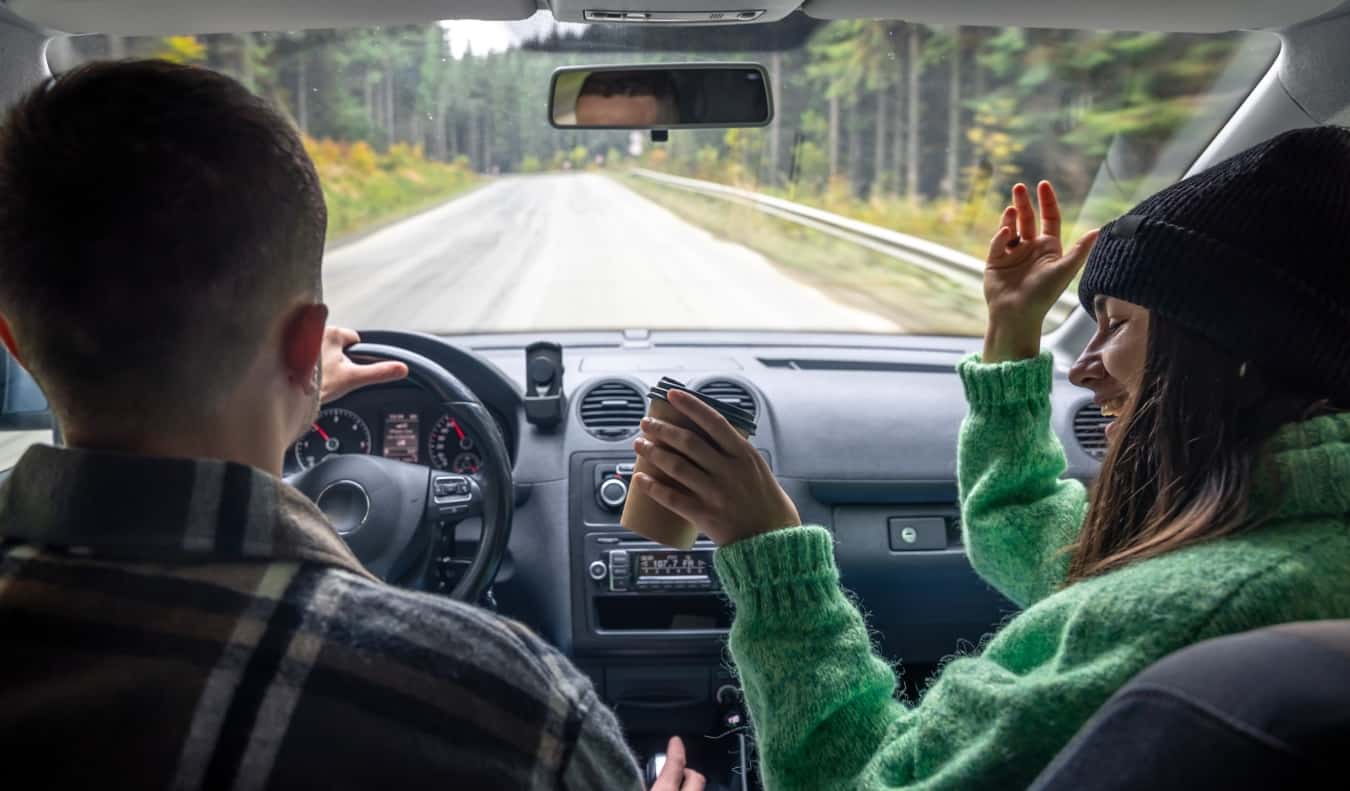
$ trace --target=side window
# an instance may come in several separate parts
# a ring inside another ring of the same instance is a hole
[[[54,438],[53,421],[46,400],[36,383],[20,365],[0,346],[0,356],[3,360],[3,375],[0,379],[0,470],[9,470],[30,446],[37,443],[52,443]]]

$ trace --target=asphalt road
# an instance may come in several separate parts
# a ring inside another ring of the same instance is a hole
[[[324,261],[325,296],[334,323],[360,328],[410,329],[436,332],[639,328],[900,331],[892,321],[838,302],[783,273],[757,252],[717,239],[610,178],[595,173],[505,177],[466,195],[329,252]]]

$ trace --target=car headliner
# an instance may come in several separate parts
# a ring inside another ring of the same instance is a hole
[[[714,11],[765,10],[757,23],[770,23],[798,9],[820,19],[894,18],[931,24],[1006,25],[1028,27],[1205,32],[1238,29],[1276,29],[1316,17],[1342,5],[1342,0],[1190,0],[1179,4],[1173,0],[997,0],[779,0],[571,0],[297,0],[238,0],[228,3],[205,0],[10,0],[8,7],[22,17],[52,31],[130,34],[204,33],[354,27],[453,19],[524,20],[540,9],[548,9],[561,21],[583,22],[585,10],[660,11]]]

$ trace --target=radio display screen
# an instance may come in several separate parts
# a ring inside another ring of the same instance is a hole
[[[679,576],[710,576],[711,553],[704,553],[680,551],[637,552],[637,577],[642,578],[655,578]]]

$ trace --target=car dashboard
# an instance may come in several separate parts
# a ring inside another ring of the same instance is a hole
[[[759,427],[752,439],[807,522],[832,530],[842,582],[862,603],[881,652],[904,663],[911,694],[944,658],[977,643],[1017,608],[974,574],[962,546],[956,479],[956,441],[966,405],[955,363],[978,347],[978,339],[824,334],[655,332],[572,332],[441,337],[391,331],[362,331],[365,341],[402,346],[441,364],[477,394],[494,415],[512,452],[516,510],[508,548],[492,590],[491,602],[501,613],[530,625],[586,671],[632,733],[706,732],[733,677],[725,665],[725,640],[732,615],[711,567],[713,545],[702,540],[686,553],[672,553],[622,529],[618,522],[634,457],[631,445],[649,388],[665,375],[755,411]],[[365,423],[368,452],[472,473],[475,438],[459,435],[435,400],[406,382],[361,389],[329,406],[331,414]],[[1094,477],[1102,444],[1101,419],[1086,394],[1057,373],[1052,394],[1052,423],[1065,448],[1070,477]],[[562,346],[562,422],[548,427],[526,420],[527,346],[542,339]],[[305,464],[316,435],[292,448],[292,464]]]

